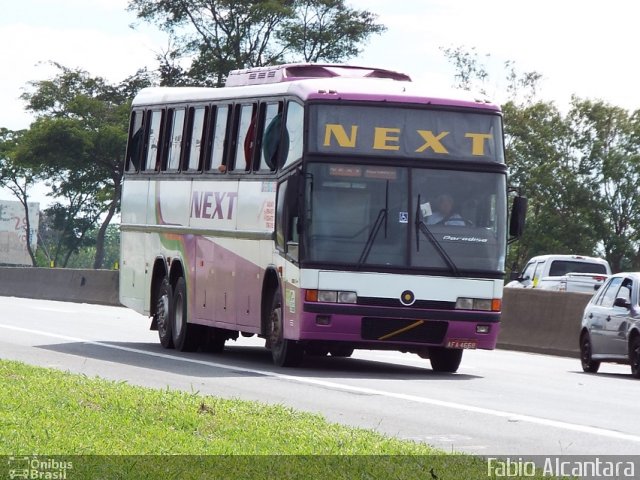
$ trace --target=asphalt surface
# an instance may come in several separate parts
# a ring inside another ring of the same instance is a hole
[[[388,435],[427,443],[448,451],[478,454],[483,456],[582,455],[640,455],[640,410],[638,406],[639,381],[631,378],[629,366],[604,364],[597,375],[582,373],[579,362],[574,359],[507,351],[466,351],[458,374],[433,373],[428,362],[414,355],[391,352],[356,351],[352,358],[307,358],[300,369],[275,368],[261,338],[241,338],[236,342],[230,341],[222,354],[184,353],[163,349],[159,344],[156,332],[148,331],[149,319],[124,308],[4,297],[0,297],[0,358],[116,380],[149,387],[178,389],[202,394],[288,405],[293,408],[322,414],[329,421],[373,429]]]

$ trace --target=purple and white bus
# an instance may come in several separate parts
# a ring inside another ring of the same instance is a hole
[[[120,297],[122,304],[151,317],[162,346],[183,351],[223,351],[226,340],[255,335],[263,337],[277,366],[297,366],[305,355],[350,356],[354,349],[388,349],[415,353],[430,360],[434,371],[456,372],[465,348],[494,349],[498,337],[507,237],[521,231],[522,208],[515,208],[509,233],[507,227],[507,188],[501,112],[497,106],[459,91],[454,95],[433,95],[412,83],[406,75],[386,70],[338,65],[297,64],[232,71],[224,88],[152,88],[142,90],[133,101],[122,198]]]

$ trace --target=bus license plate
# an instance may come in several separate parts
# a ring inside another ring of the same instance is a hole
[[[475,340],[451,339],[453,340],[449,340],[446,346],[447,348],[466,349],[477,349],[477,341]]]

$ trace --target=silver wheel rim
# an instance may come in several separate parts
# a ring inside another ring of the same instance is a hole
[[[183,326],[183,300],[182,295],[178,295],[176,299],[175,305],[174,318],[175,319],[174,326],[174,330],[176,334],[176,338],[180,336]]]
[[[169,308],[169,299],[167,294],[165,294],[160,297],[160,312],[158,320],[159,328],[165,331],[166,329],[167,315]]]
[[[280,306],[272,311],[271,318],[271,333],[270,338],[272,347],[279,347],[282,341],[281,322],[280,320],[281,316],[281,311]]]

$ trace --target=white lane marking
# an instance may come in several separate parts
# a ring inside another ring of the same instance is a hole
[[[69,341],[81,343],[177,361],[209,366],[244,373],[256,374],[311,385],[355,393],[374,395],[468,412],[503,418],[510,422],[525,422],[533,424],[604,437],[640,443],[640,436],[597,427],[565,422],[527,415],[429,398],[415,395],[392,392],[369,388],[352,386],[334,382],[242,367],[238,367],[209,361],[180,357],[168,354],[153,352],[74,337],[14,326],[0,324],[0,328]]]

